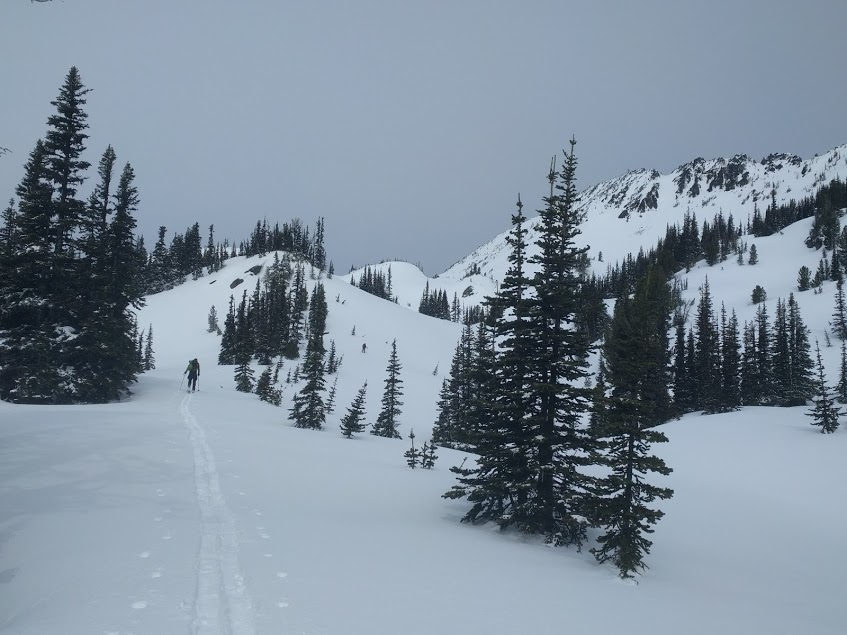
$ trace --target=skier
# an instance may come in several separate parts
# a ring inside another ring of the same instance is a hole
[[[188,386],[190,392],[196,391],[198,378],[200,373],[200,365],[196,357],[189,362],[184,374],[188,373]]]
[[[367,344],[363,342],[361,352],[364,353],[366,353],[367,348]]]

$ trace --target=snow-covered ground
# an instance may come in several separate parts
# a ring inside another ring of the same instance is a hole
[[[230,294],[252,289],[256,279],[244,271],[267,258],[231,259],[222,271],[150,298],[140,317],[141,326],[153,325],[157,369],[142,376],[131,399],[114,405],[69,407],[15,406],[0,402],[0,631],[16,634],[289,633],[317,635],[640,633],[660,634],[843,633],[845,624],[843,535],[847,520],[843,491],[847,476],[847,430],[821,436],[802,409],[749,408],[726,416],[690,416],[663,426],[671,442],[658,449],[675,472],[661,482],[676,491],[657,527],[648,569],[636,585],[619,581],[613,567],[596,564],[590,553],[547,547],[534,538],[459,523],[466,503],[439,497],[454,483],[448,468],[462,461],[463,454],[442,449],[434,471],[409,470],[402,456],[409,442],[362,435],[349,441],[340,435],[338,423],[362,382],[368,380],[368,421],[377,415],[391,340],[396,338],[405,390],[401,434],[414,428],[419,444],[429,438],[439,388],[459,335],[459,325],[423,316],[350,287],[348,275],[325,281],[329,306],[328,330],[344,360],[339,372],[337,408],[324,431],[297,430],[288,421],[286,411],[234,390],[233,367],[217,367],[218,336],[205,332],[211,305],[224,316]],[[709,274],[714,292],[747,316],[752,279],[766,287],[773,301],[788,290],[792,278],[775,263],[806,257],[811,268],[817,258],[798,243],[803,227],[757,242],[762,265],[696,269],[690,274],[692,298],[699,276]],[[799,294],[807,323],[820,335],[831,310],[831,284],[824,295]],[[395,292],[416,304],[425,281],[393,267]],[[180,385],[187,360],[196,355],[202,364],[199,393],[188,394]],[[231,292],[228,284],[238,276],[246,281]],[[837,348],[827,349],[833,373]]]

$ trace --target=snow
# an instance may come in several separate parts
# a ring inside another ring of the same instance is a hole
[[[676,491],[673,499],[660,504],[666,515],[657,525],[648,569],[636,584],[620,582],[613,567],[597,564],[587,550],[549,548],[533,537],[459,523],[468,503],[440,498],[455,481],[449,469],[466,455],[441,448],[435,470],[409,470],[403,456],[409,442],[362,435],[343,439],[337,425],[363,382],[368,381],[367,418],[372,423],[378,413],[391,343],[396,338],[404,391],[400,431],[405,438],[414,427],[418,446],[429,438],[439,389],[461,331],[460,325],[419,315],[415,309],[426,279],[411,266],[391,262],[397,305],[350,287],[348,274],[324,280],[329,304],[328,331],[344,361],[339,372],[337,406],[323,431],[296,430],[287,419],[287,405],[295,388],[286,384],[283,409],[234,390],[233,367],[216,366],[219,336],[206,332],[208,311],[214,304],[222,323],[231,294],[251,293],[257,279],[246,270],[273,257],[230,260],[222,271],[149,298],[138,319],[142,327],[153,324],[157,368],[141,377],[130,400],[103,406],[0,406],[0,630],[10,634],[271,633],[378,635],[449,633],[647,633],[656,634],[843,633],[847,612],[842,601],[847,430],[824,436],[810,425],[804,409],[748,408],[726,415],[690,415],[662,426],[671,442],[656,448],[675,472],[655,481]],[[707,274],[718,306],[723,300],[748,321],[755,311],[748,297],[755,283],[767,289],[769,310],[794,287],[799,265],[815,267],[821,254],[802,245],[809,221],[802,221],[773,237],[755,240],[761,264],[698,266],[688,274],[690,299]],[[796,293],[812,336],[821,338],[832,310],[833,282],[819,295]],[[200,391],[188,394],[180,384],[187,361],[196,355],[201,361]],[[429,285],[461,293],[469,281],[445,274]],[[602,249],[610,255],[623,248],[611,228]],[[838,348],[823,349],[830,377],[834,377]],[[229,290],[237,276],[246,281]]]

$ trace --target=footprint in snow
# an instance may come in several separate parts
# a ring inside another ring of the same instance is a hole
[[[285,572],[277,572],[276,575],[279,578],[283,579],[287,577],[289,575]]]
[[[285,608],[289,607],[289,603],[285,601],[282,600],[276,603],[277,608],[278,607],[281,608]]]
[[[150,552],[149,551],[145,551],[138,554],[138,557],[144,559],[149,558],[150,554]]]
[[[163,573],[161,569],[156,569],[151,572],[151,577],[152,579],[156,579],[162,577]]]
[[[133,602],[131,606],[132,606],[133,609],[143,609],[147,607],[147,602],[145,601],[136,601],[138,602]]]
[[[270,535],[266,533],[262,533],[261,532],[260,537],[264,539],[269,539],[270,537]]]

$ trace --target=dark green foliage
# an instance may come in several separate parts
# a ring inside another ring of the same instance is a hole
[[[755,322],[750,324],[745,323],[743,331],[743,351],[741,365],[741,397],[743,405],[758,405],[764,399],[764,387],[759,366],[760,358],[758,352]]]
[[[212,333],[221,331],[218,324],[218,320],[216,308],[212,304],[208,317],[208,325],[207,332]]]
[[[798,290],[802,292],[808,290],[811,286],[811,270],[805,265],[800,268],[797,281],[798,283]]]
[[[674,350],[674,365],[673,369],[674,383],[674,405],[677,415],[695,411],[693,396],[693,356],[687,355],[686,334],[684,320],[681,316],[676,319],[676,332]],[[693,333],[689,332],[692,336],[692,343],[691,347],[693,352]]]
[[[817,378],[815,383],[816,393],[813,406],[810,412],[805,414],[813,418],[812,425],[821,426],[821,433],[829,434],[835,432],[839,426],[839,418],[844,414],[835,404],[831,390],[827,384],[823,364],[821,358],[819,345],[816,344],[817,366]]]
[[[418,309],[420,313],[446,320],[451,320],[453,315],[446,291],[442,290],[434,290],[430,291],[429,282],[427,281]]]
[[[847,339],[847,302],[845,302],[845,295],[843,287],[843,283],[839,282],[837,285],[837,289],[835,297],[835,304],[834,311],[832,315],[832,325],[834,334],[842,340]]]
[[[387,376],[381,404],[381,410],[374,425],[371,430],[371,434],[391,438],[402,438],[398,431],[399,417],[403,403],[399,398],[403,396],[402,385],[403,381],[400,377],[401,365],[398,359],[396,342],[396,338],[392,343],[392,347],[387,369]]]
[[[758,264],[758,255],[756,245],[752,244],[750,247],[748,262],[749,265],[753,265]]]
[[[643,557],[650,552],[652,542],[646,536],[654,531],[652,527],[664,513],[649,506],[654,500],[671,498],[673,490],[648,484],[645,479],[651,471],[667,476],[671,471],[660,458],[649,455],[651,444],[668,441],[664,434],[654,428],[665,420],[656,412],[655,387],[650,379],[653,373],[664,373],[667,344],[665,332],[655,330],[656,316],[663,313],[669,315],[667,304],[654,292],[667,283],[663,280],[652,283],[647,279],[632,299],[625,297],[618,300],[604,349],[610,395],[597,395],[603,403],[595,430],[601,440],[600,451],[609,473],[597,482],[589,513],[593,523],[606,531],[597,539],[601,547],[590,550],[601,563],[610,560],[618,567],[621,578],[629,578],[646,567]]]
[[[391,268],[389,264],[386,275],[381,272],[368,266],[361,272],[358,285],[351,275],[351,285],[378,297],[393,301],[391,293]]]
[[[367,387],[366,381],[359,390],[351,405],[348,407],[347,412],[341,420],[340,427],[343,435],[348,438],[352,438],[353,434],[360,433],[364,431],[368,424],[364,423],[365,413],[365,403]]]
[[[809,333],[801,316],[799,308],[792,292],[789,296],[788,305],[788,322],[790,363],[791,367],[790,380],[786,389],[784,404],[788,406],[804,405],[814,394],[814,387],[813,374],[814,370],[809,339]]]
[[[261,401],[270,402],[272,401],[272,368],[268,365],[261,374],[257,382],[256,381],[255,392]]]
[[[325,404],[325,411],[327,415],[332,414],[335,409],[335,404],[337,392],[337,385],[338,377],[336,376],[330,389]]]
[[[751,300],[753,304],[758,304],[767,301],[767,294],[764,288],[759,285],[756,285],[753,290],[751,294]]]
[[[146,338],[142,363],[143,370],[147,371],[155,369],[155,359],[153,345],[153,329],[151,324],[148,328]]]
[[[717,402],[718,406],[717,411],[724,412],[738,409],[742,405],[740,386],[741,356],[741,344],[737,317],[734,310],[727,321],[725,307],[721,306],[721,344],[720,367],[720,390]]]
[[[0,275],[0,398],[21,403],[66,403],[115,401],[129,392],[128,387],[145,365],[132,309],[142,307],[141,263],[145,249],[134,237],[135,213],[139,199],[132,169],[127,163],[117,186],[113,188],[116,153],[108,146],[98,165],[99,179],[87,203],[77,198],[77,189],[83,184],[89,163],[82,159],[88,127],[86,113],[82,110],[87,92],[76,68],[71,68],[54,104],[57,112],[49,117],[45,142],[38,141],[25,167],[25,174],[16,192],[20,200],[16,211],[12,205],[4,214]]]
[[[837,400],[841,403],[847,403],[847,341],[842,340],[841,353],[839,371],[839,380],[836,389]]]
[[[406,458],[408,466],[413,469],[416,468],[420,459],[421,452],[415,448],[414,441],[416,435],[415,435],[413,430],[411,430],[409,436],[411,443],[411,447],[404,453],[404,457]]]
[[[574,141],[560,174],[553,165],[548,176],[550,191],[539,219],[538,255],[532,260],[539,272],[529,281],[523,272],[524,253],[517,239],[513,245],[512,260],[513,281],[504,285],[510,299],[491,299],[491,310],[498,334],[504,335],[503,351],[495,356],[500,387],[494,397],[494,415],[474,432],[479,458],[476,468],[454,468],[460,483],[444,496],[451,498],[466,497],[473,504],[464,521],[494,520],[504,528],[513,525],[524,532],[542,534],[551,544],[582,544],[586,528],[583,506],[592,480],[579,469],[588,464],[591,442],[581,416],[588,411],[589,390],[583,386],[587,371],[588,341],[575,327],[587,250],[575,246],[580,218],[576,208]],[[521,223],[513,218],[513,237],[521,236]],[[499,322],[519,321],[513,332]]]
[[[429,443],[425,443],[421,451],[420,461],[422,469],[432,469],[438,457],[435,453],[438,448],[431,440]]]
[[[254,378],[254,373],[250,363],[249,357],[243,356],[238,358],[237,365],[235,369],[235,374],[236,390],[249,393],[253,392]]]
[[[695,399],[694,404],[695,410],[702,410],[707,413],[720,412],[720,346],[718,329],[714,314],[709,284],[707,278],[702,286],[696,325],[697,329],[695,355],[694,361]]]
[[[293,397],[289,418],[295,422],[296,428],[322,429],[326,419],[326,410],[323,395],[325,391],[324,356],[324,349],[322,341],[322,334],[313,334],[308,342],[304,361],[300,376],[305,378],[305,383],[301,390]]]
[[[326,374],[334,374],[337,372],[340,360],[337,356],[336,344],[333,338],[330,344],[330,349],[327,357],[326,366]]]
[[[328,307],[324,285],[318,282],[314,287],[309,304],[308,324],[309,332],[311,337],[316,338],[322,348],[321,353],[325,353],[323,346],[323,336],[326,330],[326,323],[328,312]]]

